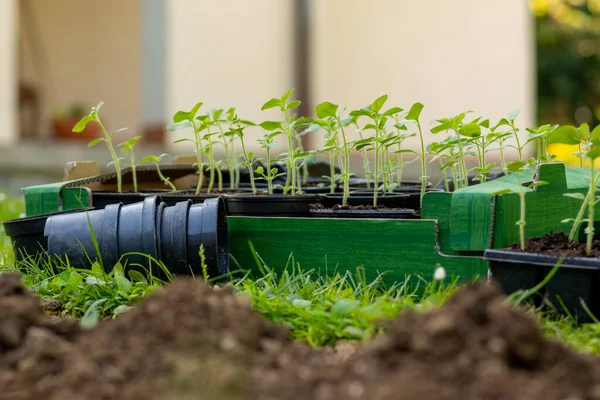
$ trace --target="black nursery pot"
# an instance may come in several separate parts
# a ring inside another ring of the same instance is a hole
[[[47,248],[47,239],[44,235],[44,231],[47,219],[53,216],[65,215],[82,211],[80,210],[69,210],[50,213],[4,221],[3,225],[6,235],[10,238],[16,261],[22,261],[26,259],[35,259],[40,254],[45,252]]]
[[[600,259],[596,258],[574,257],[576,258],[565,258],[556,273],[534,298],[536,305],[540,306],[542,297],[549,299],[559,313],[566,314],[561,303],[562,302],[568,311],[581,322],[591,322],[591,318],[582,306],[580,301],[584,301],[586,305],[594,316],[600,317]],[[490,270],[492,278],[499,283],[503,291],[508,294],[521,290],[531,289],[541,282],[559,261],[559,257],[540,254],[514,252],[505,250],[487,249],[484,254],[484,259],[490,262]]]
[[[227,202],[228,215],[233,216],[249,216],[272,217],[310,217],[310,206],[322,201],[325,195],[317,194],[302,194],[293,196],[281,194],[265,195],[245,195],[229,195],[225,197]]]
[[[47,252],[50,257],[67,257],[72,265],[90,268],[90,262],[96,261],[97,256],[89,226],[88,217],[96,238],[104,267],[107,271],[120,260],[131,268],[138,264],[150,269],[155,276],[164,277],[163,271],[145,255],[149,255],[157,260],[162,261],[172,274],[202,274],[199,251],[202,244],[208,272],[211,277],[224,276],[228,271],[228,238],[225,205],[221,197],[208,199],[201,204],[194,204],[189,200],[180,202],[173,206],[168,206],[159,200],[158,196],[151,196],[138,203],[128,205],[118,204],[107,205],[105,209],[49,217],[46,223],[44,234],[47,238]]]

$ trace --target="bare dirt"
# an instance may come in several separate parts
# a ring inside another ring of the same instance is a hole
[[[600,257],[600,240],[594,240],[592,244],[592,250],[589,256],[586,253],[586,243],[581,243],[577,241],[571,241],[565,233],[561,232],[552,232],[541,237],[526,239],[524,251],[521,250],[519,243],[514,243],[508,246],[511,251],[541,254],[556,256],[577,257]]]
[[[89,330],[81,331],[75,321],[53,318],[44,313],[41,301],[22,288],[16,275],[0,275],[0,399],[320,399],[541,399],[600,399],[600,359],[576,353],[555,342],[544,339],[536,324],[527,314],[509,308],[495,287],[482,284],[463,288],[443,308],[424,314],[407,312],[389,323],[387,333],[364,345],[341,343],[333,348],[315,350],[304,344],[290,342],[287,329],[266,322],[252,311],[246,299],[233,296],[231,290],[213,290],[199,281],[182,279],[156,292],[136,307],[114,320],[106,321]]]

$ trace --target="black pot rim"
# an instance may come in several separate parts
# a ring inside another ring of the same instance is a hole
[[[254,202],[258,202],[270,200],[283,201],[291,201],[289,202],[297,201],[316,200],[320,200],[326,196],[323,194],[305,194],[289,195],[279,194],[255,195],[251,193],[247,194],[225,195],[224,196],[227,201],[237,201]]]
[[[4,230],[7,236],[15,236],[37,232],[43,232],[47,218],[54,216],[84,211],[84,209],[73,209],[71,210],[65,210],[29,216],[3,221]],[[87,208],[85,211],[92,211],[94,208]]]
[[[487,249],[484,253],[484,259],[488,261],[512,263],[525,263],[538,266],[551,267],[555,266],[560,260],[559,256],[534,253],[525,253],[517,252],[506,249]],[[593,257],[588,258],[584,257],[565,257],[559,268],[568,268],[577,269],[596,270],[600,270],[600,259]]]

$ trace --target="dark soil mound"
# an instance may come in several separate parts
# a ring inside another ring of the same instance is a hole
[[[552,232],[541,237],[526,239],[525,244],[525,252],[558,256],[575,257],[588,257],[586,254],[586,243],[582,243],[575,241],[570,241],[567,235],[562,232]],[[600,240],[594,240],[592,244],[592,249],[590,257],[600,257]],[[513,251],[521,252],[520,243],[513,243],[508,248]]]
[[[289,341],[287,330],[267,323],[253,313],[245,299],[232,296],[231,290],[213,290],[199,281],[184,278],[156,292],[135,308],[115,320],[103,322],[91,330],[81,332],[69,321],[52,319],[43,313],[40,302],[21,287],[16,276],[2,275],[0,284],[0,399],[339,399],[545,399],[600,399],[600,361],[596,358],[575,353],[556,342],[544,340],[535,322],[525,314],[511,309],[495,287],[481,285],[465,287],[443,308],[424,314],[408,312],[390,324],[388,333],[356,350],[352,345],[319,351]]]
[[[556,342],[544,339],[535,321],[525,314],[509,307],[495,286],[478,285],[463,288],[443,308],[424,314],[406,313],[393,323],[386,335],[373,341],[347,362],[341,375],[346,383],[337,387],[339,398],[371,399],[472,399],[600,399],[600,360],[575,353]]]

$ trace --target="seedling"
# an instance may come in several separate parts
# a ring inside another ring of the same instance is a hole
[[[260,177],[256,178],[257,180],[264,179],[268,184],[268,193],[273,195],[273,180],[280,176],[285,175],[284,173],[277,174],[278,169],[274,167],[271,169],[271,150],[276,146],[276,142],[274,140],[272,136],[274,134],[265,134],[262,139],[257,140],[263,149],[264,148],[266,152],[266,173],[262,166],[257,167],[255,171],[256,174],[260,175]]]
[[[205,116],[196,117],[196,115],[199,109],[203,104],[202,102],[198,102],[190,111],[177,111],[173,117],[173,123],[168,126],[169,131],[174,131],[191,127],[193,130],[194,136],[194,140],[186,138],[176,140],[174,143],[186,142],[187,141],[194,143],[197,160],[193,165],[197,167],[199,171],[199,178],[195,193],[197,196],[200,192],[204,179],[204,165],[202,161],[202,150],[201,132],[204,128],[204,124],[201,122],[207,117]]]
[[[386,180],[384,179],[382,188],[377,187],[380,177],[380,156],[382,148],[382,141],[384,138],[386,123],[389,118],[403,111],[400,107],[393,107],[383,112],[380,112],[388,99],[388,95],[383,95],[376,99],[370,105],[357,110],[350,111],[350,116],[357,117],[366,116],[370,118],[372,122],[364,126],[361,130],[374,130],[374,136],[359,140],[354,144],[358,150],[365,148],[373,148],[375,151],[374,174],[374,181],[376,185],[373,196],[373,205],[377,207],[377,200],[378,192],[381,188],[385,193],[386,189]]]
[[[236,159],[235,154],[235,145],[234,141],[235,135],[229,136],[225,136],[225,132],[222,126],[223,123],[231,123],[235,116],[235,108],[229,108],[224,114],[224,118],[219,119],[217,122],[217,126],[219,130],[222,139],[222,143],[224,147],[226,157],[230,180],[230,189],[233,190],[237,187],[237,181],[236,179],[239,175],[239,170],[235,166],[234,160]],[[219,190],[222,189],[220,185]]]
[[[481,182],[486,182],[487,176],[495,166],[495,163],[486,163],[485,158],[486,152],[489,146],[497,140],[497,136],[493,133],[484,134],[481,128],[488,129],[489,127],[489,120],[485,120],[481,121],[481,118],[477,118],[466,124],[461,125],[458,130],[459,137],[463,136],[476,147],[479,166],[471,169],[477,173],[474,180]]]
[[[529,128],[525,129],[529,132],[529,141],[535,141],[537,149],[537,163],[548,163],[552,161],[555,157],[554,155],[548,153],[547,147],[548,143],[548,139],[550,135],[559,125],[548,125],[543,125],[537,128]]]
[[[522,145],[519,136],[519,130],[516,126],[515,120],[518,116],[520,112],[520,109],[515,109],[508,114],[507,117],[501,119],[492,129],[493,132],[496,132],[498,128],[507,127],[509,131],[503,132],[498,132],[499,135],[504,133],[511,134],[515,137],[516,146],[513,145],[509,146],[516,149],[518,153],[518,160],[523,162],[523,150],[525,146],[529,141]]]
[[[526,215],[526,204],[525,200],[526,194],[523,185],[521,174],[529,163],[519,160],[507,164],[507,168],[508,172],[513,173],[517,176],[519,201],[520,207],[519,219],[516,223],[519,228],[520,247],[523,252],[525,249],[525,237]],[[528,183],[528,188],[534,188],[548,183],[546,182],[538,181]],[[514,191],[510,189],[506,189],[495,193],[496,194],[513,193]]]
[[[401,132],[407,128],[400,123],[401,119],[399,114],[394,115],[395,122],[394,127],[396,131],[396,137],[394,142],[397,146],[396,157],[396,180],[399,187],[402,185],[402,180],[404,165],[403,148],[402,146],[405,139],[416,136],[416,133],[405,134]]]
[[[122,147],[122,153],[129,153],[130,157],[130,166],[132,170],[133,191],[136,192],[138,191],[137,186],[137,175],[135,159],[134,152],[134,146],[142,137],[138,135],[131,139],[118,145],[118,147]]]
[[[248,168],[251,183],[251,187],[254,194],[258,194],[255,186],[254,169],[254,165],[257,160],[254,156],[254,152],[247,152],[244,140],[244,130],[250,126],[255,126],[255,124],[249,121],[238,119],[240,118],[236,115],[231,119],[231,123],[229,131],[225,132],[224,136],[228,137],[235,136],[239,137],[242,149],[242,152],[240,165],[244,166]]]
[[[582,168],[584,158],[589,161],[590,182],[587,194],[585,196],[580,193],[566,193],[565,196],[575,198],[583,201],[582,205],[575,219],[566,219],[562,222],[572,222],[573,224],[569,236],[569,240],[574,240],[580,226],[583,222],[587,222],[586,235],[586,255],[590,256],[591,252],[594,233],[594,209],[599,200],[596,196],[596,187],[598,183],[598,177],[595,170],[595,160],[600,157],[600,125],[595,127],[591,133],[587,124],[583,124],[578,128],[571,126],[562,126],[555,129],[551,133],[548,138],[548,143],[559,143],[571,145],[578,145],[579,150],[577,154],[580,158],[580,165]],[[587,219],[583,218],[585,213],[587,209]]]
[[[120,194],[122,191],[122,186],[121,165],[120,163],[123,159],[118,156],[112,143],[112,138],[119,132],[126,130],[128,128],[121,128],[109,134],[99,117],[99,111],[104,103],[100,102],[97,106],[92,108],[89,114],[85,116],[73,127],[72,132],[79,133],[84,131],[88,123],[95,122],[100,126],[104,136],[101,138],[97,138],[88,143],[88,148],[90,148],[101,142],[105,142],[110,152],[117,175],[117,190]]]
[[[294,145],[297,130],[306,125],[306,119],[302,118],[298,119],[289,112],[300,106],[301,101],[297,100],[287,102],[294,90],[293,88],[288,91],[280,98],[272,98],[261,107],[262,111],[277,108],[284,114],[284,121],[264,121],[259,125],[264,129],[273,133],[273,137],[283,133],[286,137],[287,145],[287,153],[282,154],[286,164],[288,172],[284,189],[284,194],[290,193],[293,195],[297,193],[300,181],[296,178],[299,176],[299,168],[305,165],[306,156],[311,154],[307,152],[297,151]],[[297,161],[302,161],[299,167]]]
[[[442,118],[436,121],[438,125],[432,128],[431,133],[436,134],[445,131],[452,131],[456,134],[455,139],[458,151],[458,160],[460,175],[453,175],[454,185],[456,188],[461,187],[468,187],[468,176],[465,161],[465,153],[464,144],[460,136],[459,132],[464,118],[469,111],[468,111],[449,118]],[[448,141],[447,144],[451,144]]]
[[[340,159],[341,176],[343,183],[343,195],[342,206],[346,206],[349,193],[349,182],[352,175],[350,171],[350,153],[351,149],[344,128],[344,126],[351,120],[347,118],[344,120],[342,116],[345,108],[341,108],[337,105],[330,102],[323,102],[316,106],[316,115],[329,126],[331,131],[338,132],[338,128],[341,134],[342,142],[341,152],[343,156],[343,163]],[[339,149],[337,142],[337,135],[331,135],[330,142],[325,144]],[[332,190],[333,192],[334,174],[332,171]]]
[[[161,171],[159,163],[165,157],[170,156],[167,154],[163,154],[158,157],[156,156],[148,156],[141,159],[139,163],[142,164],[147,163],[151,163],[155,165],[158,174],[160,179],[165,185],[170,187],[170,188],[174,193],[177,189],[176,186],[172,183],[169,177],[165,177]]]
[[[420,122],[420,116],[424,107],[422,103],[417,102],[412,105],[404,120],[398,122],[394,125],[400,129],[406,126],[409,122],[414,123],[417,128],[420,144],[420,153],[410,149],[402,149],[397,151],[396,153],[401,154],[407,152],[413,153],[419,157],[421,162],[421,177],[420,175],[421,187],[420,202],[422,207],[422,202],[425,192],[427,183],[429,178],[427,175],[427,154],[426,147]]]

